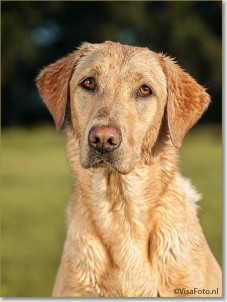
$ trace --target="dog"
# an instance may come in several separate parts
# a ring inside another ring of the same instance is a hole
[[[125,45],[109,41],[98,44],[84,43],[75,51],[43,69],[35,79],[42,98],[53,117],[58,130],[65,124],[67,138],[66,153],[74,180],[74,187],[67,209],[67,233],[64,248],[53,291],[53,297],[222,297],[222,277],[221,270],[208,246],[198,219],[196,202],[201,198],[189,181],[181,176],[178,170],[178,151],[188,130],[197,122],[209,105],[210,98],[205,89],[200,85],[171,58],[163,54],[154,52],[146,48]]]

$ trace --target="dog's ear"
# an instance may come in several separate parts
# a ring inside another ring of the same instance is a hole
[[[69,83],[75,67],[78,62],[87,52],[92,44],[85,43],[76,51],[48,66],[43,69],[37,77],[35,81],[41,96],[43,100],[53,117],[57,129],[60,129],[64,121],[67,102],[69,97]]]
[[[187,132],[199,119],[208,106],[210,101],[210,96],[206,92],[205,88],[200,85],[187,73],[182,69],[170,58],[165,56],[161,56],[163,69],[166,75],[167,81],[167,117],[169,130],[171,139],[174,145],[178,148],[181,146],[184,137]]]
[[[74,53],[67,56],[44,68],[36,78],[36,83],[39,90],[41,96],[47,107],[52,115],[56,125],[56,128],[59,129],[62,125],[64,121],[65,115],[66,106],[69,95],[69,83],[74,66],[75,62],[76,54]]]

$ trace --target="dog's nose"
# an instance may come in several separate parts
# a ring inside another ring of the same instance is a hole
[[[120,130],[113,126],[109,125],[104,125],[106,126],[96,126],[92,128],[91,129],[89,133],[88,138],[89,145],[93,147],[95,149],[103,153],[108,152],[110,152],[118,147],[121,143],[122,138]]]

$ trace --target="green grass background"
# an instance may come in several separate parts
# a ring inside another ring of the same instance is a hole
[[[2,135],[2,148],[1,165],[2,169],[1,198],[1,296],[6,297],[49,297],[51,293],[62,249],[66,231],[65,218],[65,210],[72,186],[72,179],[65,159],[64,150],[65,138],[63,133],[56,133],[53,127],[42,127],[40,128],[3,130]],[[192,179],[193,183],[203,195],[203,200],[199,203],[200,207],[199,216],[208,242],[213,252],[220,264],[222,263],[222,157],[221,126],[204,126],[190,130],[180,151],[181,161],[181,170],[184,175]]]

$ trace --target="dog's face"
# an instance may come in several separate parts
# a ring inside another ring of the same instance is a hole
[[[70,100],[71,120],[76,138],[79,142],[79,151],[81,165],[86,168],[95,167],[108,167],[122,173],[129,173],[140,159],[144,142],[149,141],[149,147],[150,151],[156,142],[163,119],[165,108],[170,135],[173,143],[176,147],[180,146],[186,132],[198,119],[206,108],[209,102],[209,98],[204,89],[177,65],[171,59],[155,53],[145,48],[133,47],[110,42],[99,44],[83,44],[81,48],[72,54],[45,68],[37,78],[37,83],[42,96],[53,116],[58,129],[63,122],[67,100]]]
[[[78,128],[79,134],[80,158],[82,166],[87,168],[95,166],[104,165],[110,166],[121,173],[128,173],[140,158],[142,144],[147,132],[150,127],[157,129],[161,122],[166,100],[166,78],[155,54],[145,49],[139,49],[115,44],[113,45],[109,44],[97,51],[93,51],[90,53],[79,62],[71,78],[70,85],[71,114],[74,128]]]

